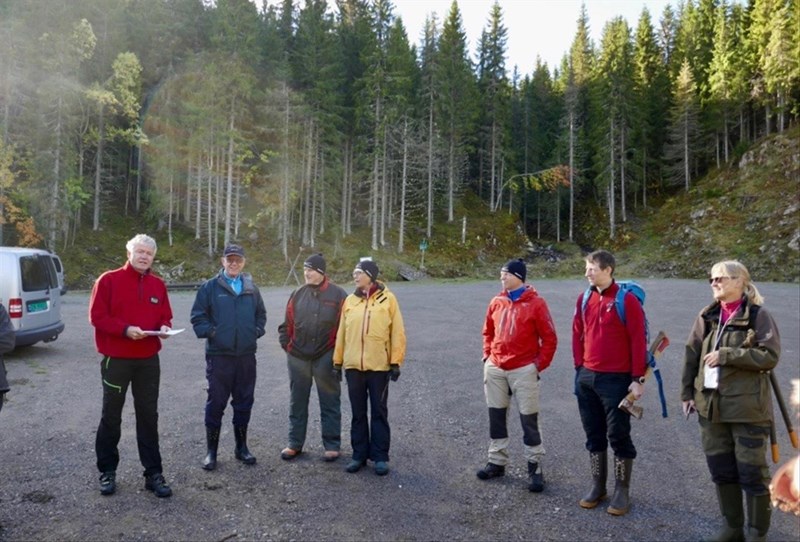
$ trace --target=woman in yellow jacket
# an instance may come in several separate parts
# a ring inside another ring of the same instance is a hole
[[[333,357],[334,370],[341,381],[344,367],[352,411],[351,438],[353,456],[346,468],[346,472],[355,473],[370,460],[374,463],[375,474],[386,475],[388,471],[390,436],[387,405],[389,380],[396,381],[399,377],[405,354],[406,340],[402,316],[396,298],[383,283],[376,281],[380,270],[372,260],[365,260],[358,263],[352,274],[357,289],[345,299],[341,314]],[[369,401],[370,416],[366,415]]]

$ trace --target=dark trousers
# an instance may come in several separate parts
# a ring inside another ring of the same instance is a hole
[[[162,472],[162,462],[159,449],[158,426],[158,403],[160,379],[160,367],[158,354],[146,359],[133,359],[104,357],[101,363],[101,375],[103,387],[103,400],[101,420],[96,435],[96,444],[97,466],[100,472],[116,471],[119,461],[118,445],[121,434],[121,417],[129,384],[133,395],[136,420],[136,431],[139,456],[146,476]]]
[[[349,397],[352,410],[351,437],[351,444],[353,451],[353,459],[359,461],[373,460],[372,461],[389,461],[390,431],[388,419],[388,393],[389,371],[363,371],[348,369],[346,373]],[[368,400],[370,413],[368,419]]]
[[[581,367],[575,381],[575,391],[582,423],[586,436],[586,449],[592,453],[605,452],[610,444],[616,456],[625,459],[632,459],[636,457],[636,451],[630,435],[631,430],[630,415],[617,407],[628,392],[632,377],[627,373],[600,373]]]
[[[229,398],[233,413],[233,426],[248,426],[254,399],[254,392],[256,380],[256,360],[255,353],[239,356],[206,355],[206,375],[208,383],[208,392],[205,410],[205,426],[212,428],[220,428],[224,411]]]

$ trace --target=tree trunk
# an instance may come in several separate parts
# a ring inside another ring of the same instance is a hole
[[[400,208],[400,212],[398,234],[398,253],[403,253],[404,249],[405,207],[406,199],[407,177],[408,142],[408,120],[407,117],[404,121],[403,134],[403,149],[402,170],[401,185]]]
[[[684,120],[684,167],[685,187],[685,191],[688,192],[689,190],[690,178],[690,163],[689,140],[689,124],[688,113]]]
[[[57,240],[56,235],[58,227],[58,221],[59,207],[58,203],[59,199],[61,168],[60,170],[62,139],[62,115],[63,99],[60,95],[57,100],[57,117],[55,129],[55,152],[53,170],[53,186],[52,199],[50,207],[50,211],[48,231],[48,248],[55,250]]]
[[[233,191],[234,157],[234,133],[235,123],[234,119],[235,111],[235,99],[233,99],[229,116],[228,149],[227,150],[227,172],[226,179],[225,202],[224,231],[223,237],[224,241],[223,245],[227,246],[231,240],[232,204]]]
[[[289,262],[288,244],[289,230],[289,192],[290,180],[289,157],[289,136],[290,114],[290,106],[287,82],[283,81],[282,87],[284,102],[283,150],[283,175],[281,180],[280,197],[279,228],[279,235],[281,243],[281,250],[285,262]]]
[[[341,206],[340,212],[341,230],[342,237],[346,237],[348,232],[347,224],[349,203],[348,199],[349,187],[349,141],[345,140],[344,146],[342,155],[343,155]]]
[[[621,185],[620,189],[621,207],[621,218],[623,223],[627,223],[626,196],[626,179],[625,175],[626,155],[626,143],[625,141],[626,127],[623,122],[620,127],[620,136],[621,146],[619,155],[620,161],[620,175]]]
[[[96,161],[93,219],[93,231],[98,231],[100,227],[100,207],[102,168],[102,161],[104,142],[104,106],[100,103],[98,114],[98,139]]]
[[[575,166],[575,138],[574,134],[575,130],[574,123],[574,111],[571,106],[569,114],[569,181],[570,185],[569,192],[570,201],[569,204],[569,241],[573,242],[574,201],[574,188],[575,178],[574,174]]]
[[[214,174],[214,150],[212,146],[209,150],[209,163],[207,185],[207,252],[208,256],[213,256],[214,252],[213,233],[214,230],[213,225],[213,193],[212,186],[215,175]]]
[[[385,233],[387,218],[387,210],[388,202],[387,191],[388,187],[387,166],[387,131],[385,128],[383,132],[382,153],[383,157],[382,164],[380,210],[380,229],[379,233],[380,239],[380,246],[386,246]]]
[[[173,219],[174,186],[174,174],[170,172],[169,183],[169,192],[168,196],[169,200],[168,213],[168,244],[171,248],[173,245],[173,233],[172,229]]]
[[[429,238],[432,236],[433,212],[433,141],[434,137],[433,120],[433,100],[431,96],[429,113],[428,136],[428,168],[427,205],[427,216],[426,237]]]
[[[453,222],[454,218],[454,207],[455,175],[455,142],[454,127],[451,119],[449,148],[448,151],[448,222]]]
[[[607,192],[608,196],[609,220],[609,238],[614,241],[615,237],[615,148],[615,125],[613,117],[610,121],[610,135],[609,139],[610,161],[610,175],[609,184]]]

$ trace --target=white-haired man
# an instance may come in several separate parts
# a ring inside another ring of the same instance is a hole
[[[103,273],[95,282],[90,299],[89,318],[95,329],[96,350],[101,354],[101,376],[103,387],[103,399],[102,414],[96,437],[97,466],[100,472],[100,493],[111,496],[116,490],[116,471],[119,461],[118,445],[121,434],[121,416],[129,384],[132,390],[136,419],[136,428],[139,457],[144,468],[145,488],[160,497],[168,497],[173,493],[163,478],[158,435],[158,402],[160,379],[160,365],[158,353],[161,348],[161,340],[171,328],[172,313],[165,282],[150,272],[157,249],[155,239],[143,234],[137,234],[126,244],[127,260],[123,267]]]

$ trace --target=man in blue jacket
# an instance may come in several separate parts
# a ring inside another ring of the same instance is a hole
[[[204,470],[215,470],[221,423],[224,410],[229,398],[233,409],[233,425],[236,444],[234,457],[249,465],[256,463],[256,458],[249,451],[247,445],[247,431],[253,403],[256,378],[256,340],[264,334],[267,317],[262,297],[251,276],[243,271],[246,262],[243,247],[233,244],[225,247],[222,259],[223,268],[217,276],[205,282],[198,292],[191,313],[191,322],[197,338],[206,338],[206,374],[208,382],[208,396],[205,409],[205,421],[207,441],[207,454],[203,462]]]

